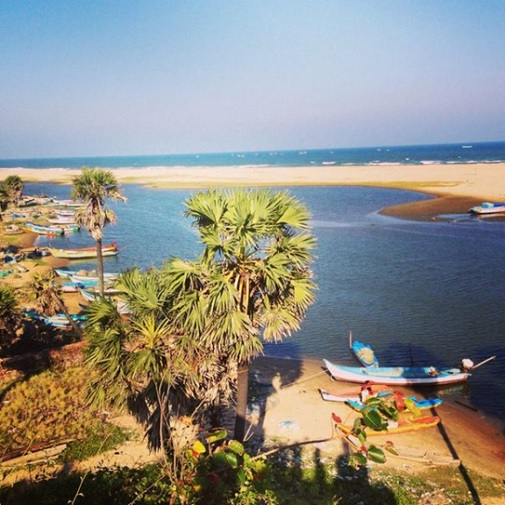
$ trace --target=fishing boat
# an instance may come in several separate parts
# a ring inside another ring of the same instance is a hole
[[[76,292],[80,289],[85,289],[96,288],[98,285],[98,280],[89,280],[78,282],[76,282],[71,279],[71,280],[62,283],[62,290],[65,292]]]
[[[351,349],[354,355],[361,364],[366,367],[379,367],[379,362],[373,350],[369,344],[362,343],[361,341],[356,340],[351,343]]]
[[[43,225],[39,225],[28,220],[24,225],[27,230],[37,234],[46,235],[55,235],[53,236],[63,235],[64,231],[61,227],[50,225],[51,226]]]
[[[322,360],[332,377],[338,380],[357,383],[373,382],[377,384],[392,385],[437,385],[452,384],[466,381],[471,374],[463,371],[457,368],[450,368],[438,370],[432,366],[428,367],[357,367],[337,365],[325,359]]]
[[[396,407],[401,411],[407,409],[413,411],[417,411],[435,408],[442,404],[443,400],[437,397],[431,398],[424,398],[420,399],[415,396],[409,396],[405,398],[401,398],[401,402],[402,408]],[[360,412],[367,407],[367,404],[360,401],[359,400],[349,399],[346,403],[352,408],[357,411]]]
[[[97,300],[100,296],[95,288],[79,288],[79,291],[85,300],[92,302]],[[118,289],[112,288],[105,288],[104,291],[103,296],[109,298],[122,292]]]
[[[91,248],[64,249],[48,248],[49,252],[55,257],[69,259],[74,259],[97,258],[97,253],[96,248],[90,247]],[[105,258],[105,256],[114,256],[119,253],[119,249],[115,243],[113,243],[109,245],[102,246],[102,254]]]
[[[26,316],[30,318],[58,328],[67,328],[72,326],[65,314],[61,313],[50,316],[41,315],[36,312],[37,311],[29,310],[22,311]],[[80,314],[70,314],[71,318],[73,319],[76,324],[81,325],[87,320],[87,316]]]
[[[409,432],[429,428],[435,426],[440,422],[440,418],[437,416],[429,416],[417,417],[411,416],[406,418],[401,418],[397,421],[389,421],[386,430],[374,430],[368,427],[364,428],[367,436],[375,436],[386,435]],[[355,426],[346,425],[341,422],[339,418],[334,417],[336,427],[346,435],[351,435]]]
[[[339,393],[333,393],[321,388],[319,391],[323,400],[327,401],[345,403],[352,401],[359,402],[362,398],[361,392],[357,391],[351,391]],[[374,390],[369,396],[379,397],[380,398],[389,396],[394,392],[388,388],[386,389]]]
[[[471,213],[480,215],[485,214],[505,213],[505,202],[498,202],[494,203],[488,202],[483,202],[481,205],[470,208],[469,211]]]
[[[98,282],[99,278],[96,271],[79,271],[70,275],[70,280],[76,283],[83,282],[94,281]],[[105,283],[110,283],[118,279],[119,275],[118,273],[114,273],[104,272],[103,275]]]

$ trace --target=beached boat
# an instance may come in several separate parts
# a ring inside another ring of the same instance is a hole
[[[59,328],[65,328],[72,327],[66,315],[61,313],[50,316],[41,315],[36,312],[32,310],[26,310],[22,312],[28,317],[32,319],[37,320],[49,325]],[[85,323],[87,319],[87,315],[77,314],[70,314],[71,318],[72,318],[76,324],[81,325]]]
[[[410,432],[428,428],[435,426],[440,422],[440,418],[437,416],[429,416],[417,417],[411,416],[406,418],[401,418],[397,421],[389,421],[387,429],[382,431],[381,430],[377,431],[367,427],[363,428],[368,436],[392,435],[391,434]],[[346,425],[334,418],[336,427],[346,435],[352,434],[354,426],[350,425]]]
[[[53,236],[63,235],[64,231],[61,227],[50,225],[51,226],[43,225],[39,225],[28,220],[24,225],[27,230],[31,232],[43,235],[55,235]]]
[[[324,389],[319,389],[319,391],[323,400],[327,401],[345,403],[352,401],[360,401],[362,397],[361,392],[356,390],[352,391],[345,392],[339,393],[333,393],[328,391]],[[388,388],[386,389],[375,390],[371,393],[368,394],[371,396],[378,397],[380,398],[389,396],[394,392]]]
[[[96,248],[90,247],[91,248],[68,249],[64,249],[48,248],[49,252],[54,256],[60,258],[70,259],[74,259],[97,258],[97,253]],[[102,256],[113,256],[118,254],[119,250],[116,244],[114,242],[113,244],[102,246]]]
[[[94,281],[98,282],[99,279],[96,271],[79,271],[70,275],[70,280],[76,283],[83,282]],[[103,275],[105,283],[110,283],[118,279],[119,275],[118,273],[114,273],[104,272]]]
[[[442,404],[443,400],[437,397],[431,398],[424,398],[420,399],[415,396],[409,396],[401,399],[403,408],[396,407],[401,411],[406,409],[414,411],[417,410],[424,410],[428,409],[435,408]],[[368,405],[358,400],[351,399],[346,402],[350,407],[359,412],[361,412]]]
[[[392,385],[439,385],[463,382],[467,380],[470,374],[457,368],[451,368],[438,370],[433,367],[357,367],[337,365],[325,359],[322,360],[332,377],[338,380],[349,382],[359,383],[372,382],[377,384]]]
[[[92,302],[98,299],[100,296],[95,288],[79,288],[79,291],[85,300]],[[116,295],[121,293],[121,291],[117,289],[113,288],[105,288],[103,297],[109,298]]]
[[[480,206],[476,206],[469,209],[470,213],[482,215],[482,214],[486,214],[505,213],[505,202],[498,202],[494,203],[488,202],[483,202]]]
[[[379,363],[377,358],[373,350],[369,344],[365,344],[358,340],[356,340],[351,343],[351,349],[354,355],[363,366],[368,367],[378,367]]]

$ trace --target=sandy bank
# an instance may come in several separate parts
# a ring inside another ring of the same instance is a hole
[[[502,184],[505,179],[505,163],[490,164],[396,165],[367,166],[281,167],[153,167],[140,169],[124,168],[112,170],[120,183],[140,183],[156,187],[191,188],[208,187],[302,185],[359,185],[384,186],[416,190],[437,195],[455,195],[486,200],[505,200],[505,191]],[[64,183],[69,183],[80,171],[65,169],[20,169],[0,169],[0,181],[15,173],[25,181],[42,181]]]

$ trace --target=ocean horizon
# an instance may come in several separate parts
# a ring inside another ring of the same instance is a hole
[[[443,164],[505,163],[505,140],[495,142],[477,142],[399,146],[383,146],[351,148],[277,150],[211,153],[152,155],[62,157],[51,157],[0,159],[0,168],[15,169],[27,168],[34,169],[63,168],[80,170],[83,166],[100,167],[111,170],[125,168],[173,167],[264,167],[336,166],[426,165]]]

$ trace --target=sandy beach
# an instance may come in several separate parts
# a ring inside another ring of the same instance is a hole
[[[470,206],[485,201],[505,201],[505,163],[485,164],[401,166],[349,166],[284,168],[248,167],[221,167],[118,169],[113,171],[121,184],[137,183],[166,188],[197,188],[247,186],[334,185],[362,185],[397,188],[423,192],[440,198],[383,210],[390,214],[428,218],[440,212],[466,212]],[[342,454],[348,451],[347,442],[332,430],[331,413],[335,411],[343,420],[350,420],[355,415],[346,405],[322,401],[318,388],[334,391],[348,390],[356,386],[334,382],[322,368],[322,363],[310,361],[298,362],[260,357],[252,363],[251,370],[268,389],[267,401],[253,412],[250,419],[256,436],[282,443],[317,441],[316,445],[324,452]],[[501,479],[505,479],[505,439],[502,428],[491,424],[479,412],[453,401],[445,401],[436,411],[443,421],[439,426],[422,431],[395,436],[394,443],[403,457],[390,457],[388,463],[406,469],[435,464],[458,464]],[[26,182],[48,182],[69,184],[78,171],[62,169],[0,169],[0,181],[15,173]]]

